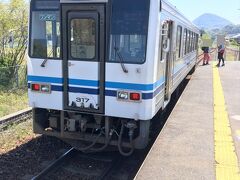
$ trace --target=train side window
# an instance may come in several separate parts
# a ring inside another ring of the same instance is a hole
[[[198,50],[198,44],[199,36],[200,35],[196,34],[196,41],[195,42],[196,50]]]
[[[181,48],[182,44],[182,28],[183,27],[179,26],[178,25],[177,30],[176,45],[176,52],[177,58],[181,58],[181,50],[182,46]]]
[[[193,34],[191,30],[190,33],[190,52],[192,52],[192,48],[193,38]]]
[[[167,59],[167,51],[169,47],[169,25],[167,21],[166,21],[164,22],[163,23],[161,29],[161,36],[160,40],[161,50],[160,61],[163,61]]]
[[[195,42],[194,40],[195,46],[195,50],[197,50],[198,46],[197,40],[198,42],[198,37],[197,36],[199,35],[195,34]]]
[[[192,31],[192,35],[191,48],[192,53],[194,50],[194,33]]]
[[[196,35],[197,34],[193,33],[193,51],[197,50],[196,49],[196,43],[195,45],[196,39]]]
[[[194,32],[192,32],[192,53],[194,50],[194,41],[195,43],[194,36]]]
[[[188,36],[187,34],[188,38],[187,36],[188,41],[187,46],[187,53],[190,53],[190,49],[191,37],[190,30],[188,30]]]
[[[188,54],[187,53],[187,48],[188,46],[187,47],[188,42],[188,38],[187,34],[188,36],[187,29],[184,29],[184,55]]]

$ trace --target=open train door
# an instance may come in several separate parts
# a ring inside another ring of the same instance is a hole
[[[172,46],[173,34],[172,36],[173,30],[173,21],[169,20],[165,20],[162,24],[162,59],[165,59],[166,63],[165,64],[165,69],[164,73],[165,79],[165,85],[164,102],[164,106],[166,106],[170,100],[171,96],[171,92],[170,91],[172,83],[172,71],[173,61]]]
[[[62,41],[63,49],[63,63],[64,85],[64,110],[73,110],[81,112],[100,113],[104,113],[104,107],[105,61],[105,4],[99,4],[77,3],[67,4],[62,3],[62,20],[63,42]]]

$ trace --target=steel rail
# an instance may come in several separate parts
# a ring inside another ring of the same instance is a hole
[[[71,163],[71,159],[74,158],[77,152],[81,153],[83,153],[78,151],[74,148],[72,148],[69,150],[60,157],[54,161],[44,169],[37,175],[32,178],[31,180],[40,180],[46,178],[53,173],[55,173],[54,170],[55,170],[59,167],[60,167],[64,166],[64,162]],[[103,162],[107,162],[109,163],[98,177],[95,178],[98,180],[103,180],[107,178],[112,172],[112,171],[116,169],[116,168],[121,162],[123,160],[121,156],[118,156],[114,158],[111,160],[100,159],[96,157],[89,155],[84,154],[80,154],[81,157],[92,159]]]
[[[5,116],[1,118],[0,119],[0,130],[4,128],[5,127],[10,124],[24,121],[30,118],[31,118],[32,114],[32,108],[28,108],[26,109],[25,109],[21,111]]]
[[[54,161],[48,166],[44,169],[36,176],[31,179],[34,180],[39,180],[43,178],[44,176],[45,178],[47,174],[53,170],[58,167],[66,160],[72,156],[77,150],[73,148],[72,148],[69,150],[57,159]]]
[[[107,178],[111,173],[115,168],[116,170],[116,166],[117,167],[121,164],[121,160],[122,162],[124,158],[125,157],[119,156],[114,159],[112,161],[109,167],[105,169],[101,175],[96,179],[99,180],[103,180],[107,179]]]

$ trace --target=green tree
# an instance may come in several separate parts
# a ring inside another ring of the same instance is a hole
[[[24,60],[27,47],[28,21],[28,3],[24,0],[11,0],[8,2],[0,3],[0,67],[16,67],[22,64]],[[10,82],[17,72],[17,68],[10,68],[7,70],[0,70],[0,78],[1,80],[0,85],[6,86]]]

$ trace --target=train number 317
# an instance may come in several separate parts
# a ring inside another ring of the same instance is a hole
[[[90,101],[89,100],[88,98],[78,98],[80,97],[76,98],[76,102],[82,103],[86,103]]]

